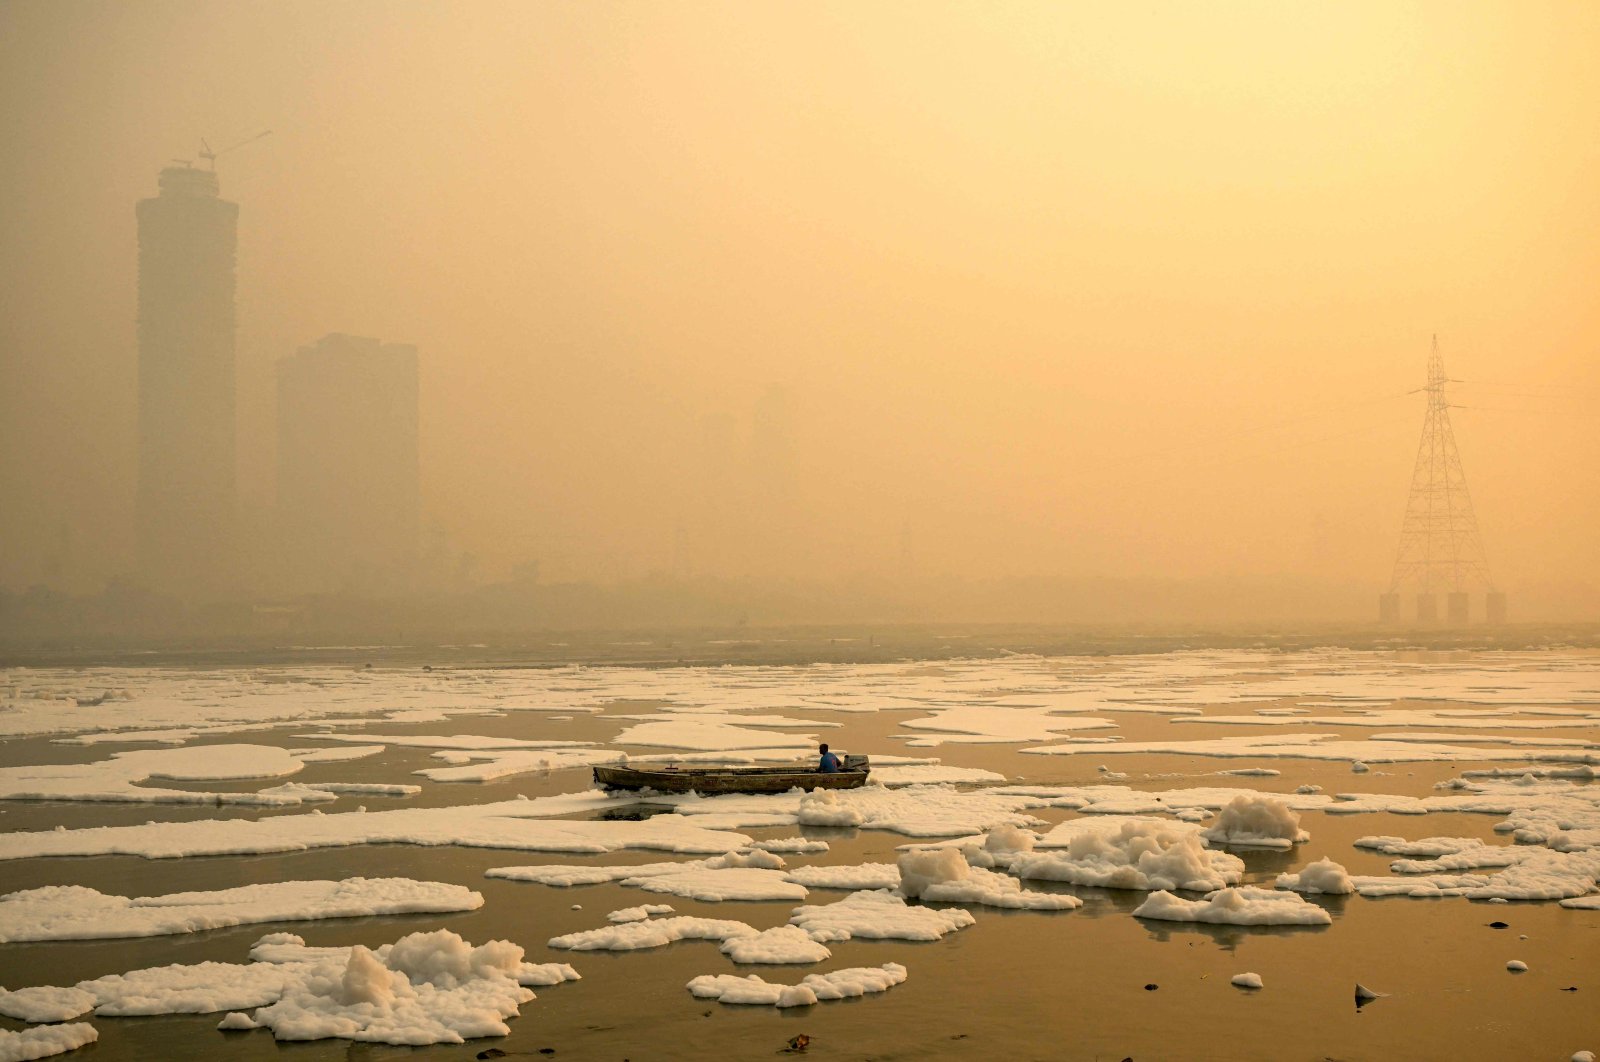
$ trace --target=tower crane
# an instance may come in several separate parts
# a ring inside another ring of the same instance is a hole
[[[201,139],[202,149],[198,154],[200,158],[205,160],[210,164],[210,168],[214,173],[216,159],[237,149],[264,138],[272,133],[272,129],[265,129],[245,139],[228,146],[218,151],[213,151],[207,141],[203,138]]]

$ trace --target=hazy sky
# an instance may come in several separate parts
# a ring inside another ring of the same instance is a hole
[[[135,407],[135,200],[154,194],[160,166],[271,127],[273,135],[219,160],[223,194],[241,204],[238,279],[242,499],[257,518],[273,506],[272,364],[330,330],[417,344],[422,354],[424,520],[493,575],[536,556],[552,576],[609,577],[669,568],[678,541],[693,569],[824,575],[897,569],[904,535],[919,573],[1190,576],[1282,573],[1386,583],[1422,420],[1424,361],[1435,331],[1459,386],[1455,426],[1495,572],[1507,587],[1600,577],[1600,5],[1589,3],[1154,4],[94,2],[0,3],[0,585],[41,579],[69,528],[74,578],[90,583],[131,567]]]

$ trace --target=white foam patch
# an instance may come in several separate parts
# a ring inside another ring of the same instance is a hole
[[[80,982],[76,987],[94,997],[97,1016],[139,1016],[186,1013],[207,1013],[264,1006],[280,998],[293,965],[254,963],[244,964],[206,962],[197,964],[147,968]]]
[[[437,782],[484,783],[533,772],[543,772],[625,762],[629,757],[619,752],[606,749],[513,749],[515,750],[456,752],[447,750],[434,753],[434,758],[441,760],[450,766],[419,769],[415,773]]]
[[[23,1062],[50,1057],[72,1051],[95,1042],[98,1038],[98,1032],[93,1026],[82,1023],[60,1025],[46,1025],[20,1031],[0,1030],[0,1062]]]
[[[1200,835],[1209,843],[1286,849],[1310,839],[1309,833],[1299,828],[1299,816],[1284,799],[1264,794],[1237,796],[1223,807],[1216,823]]]
[[[812,888],[843,889],[853,891],[897,888],[900,883],[900,872],[897,864],[881,863],[867,863],[859,865],[813,865],[795,868],[787,872],[787,880]]]
[[[784,925],[762,931],[754,936],[730,938],[719,949],[735,963],[750,964],[802,964],[823,961],[831,956],[831,951],[823,945],[813,940],[804,930],[794,925]]]
[[[1196,825],[1142,818],[1101,817],[1070,820],[1054,828],[1039,841],[1039,850],[1015,860],[1010,868],[1018,877],[1116,889],[1210,891],[1240,882],[1245,864],[1236,855],[1207,849]]]
[[[887,892],[861,891],[829,905],[797,907],[789,921],[804,930],[813,940],[830,943],[855,939],[896,939],[918,941],[938,940],[948,933],[976,923],[970,912],[956,908],[940,909],[908,906],[902,898]]]
[[[105,894],[81,886],[51,886],[0,896],[0,942],[120,938],[181,934],[259,922],[359,917],[408,913],[439,913],[475,910],[484,904],[481,894],[457,885],[400,878],[352,878],[341,881],[296,881],[250,885],[225,890],[133,898]]]
[[[1172,722],[1246,726],[1290,726],[1313,725],[1344,727],[1407,727],[1475,729],[1561,729],[1600,723],[1600,714],[1558,718],[1532,718],[1501,712],[1464,708],[1408,709],[1366,710],[1334,716],[1315,716],[1305,715],[1283,716],[1259,714],[1251,715],[1210,715],[1176,718]]]
[[[762,1005],[784,1008],[813,1005],[821,1001],[854,998],[883,992],[907,979],[906,967],[888,962],[880,967],[851,968],[820,975],[809,975],[796,985],[771,984],[754,975],[743,977],[732,975],[702,975],[691,980],[686,987],[696,998],[715,999],[725,1004]]]
[[[332,724],[386,718],[414,722],[480,712],[592,712],[620,700],[664,702],[666,710],[688,714],[787,711],[866,712],[984,705],[1049,713],[1146,712],[1193,716],[1201,705],[1271,706],[1289,712],[1292,698],[1335,709],[1386,706],[1400,700],[1456,700],[1529,715],[1585,719],[1595,712],[1575,706],[1600,702],[1600,667],[1593,659],[1534,652],[1481,653],[1466,661],[1399,661],[1391,653],[1326,650],[1286,653],[1227,650],[1087,659],[1049,659],[1023,654],[1000,659],[898,664],[661,668],[607,667],[440,669],[297,666],[241,669],[52,668],[9,671],[0,685],[0,736],[173,729],[219,732],[290,722]]]
[[[491,751],[544,749],[571,749],[592,747],[594,742],[564,740],[521,739],[469,734],[443,735],[416,734],[332,733],[312,733],[298,736],[310,740],[359,743],[364,742],[380,742],[386,745],[407,747],[486,752]]]
[[[733,938],[755,936],[758,932],[754,927],[739,921],[710,919],[686,916],[678,916],[611,925],[550,938],[547,945],[553,948],[582,951],[597,950],[629,951],[660,947],[682,940],[706,940],[725,941]]]
[[[687,854],[722,853],[748,843],[750,838],[739,833],[704,828],[681,816],[657,815],[641,821],[548,819],[552,816],[596,811],[625,804],[596,791],[555,797],[438,808],[418,808],[368,813],[282,815],[256,820],[204,820],[112,827],[0,834],[0,860],[49,856],[126,854],[158,859],[200,855],[243,855],[372,844],[448,845],[590,854],[598,854],[625,849],[649,849]]]
[[[1167,921],[1244,925],[1325,925],[1331,923],[1331,917],[1323,908],[1305,901],[1299,894],[1249,887],[1220,889],[1199,900],[1188,900],[1166,891],[1155,891],[1132,913],[1135,917]]]
[[[108,759],[82,764],[55,764],[0,768],[0,800],[51,800],[93,802],[280,805],[301,803],[297,798],[267,794],[193,791],[142,785],[151,780],[190,781],[194,782],[285,777],[299,772],[310,758],[280,747],[249,744],[223,744],[115,753]]]
[[[1471,849],[1430,861],[1401,861],[1390,865],[1396,877],[1356,876],[1351,879],[1357,892],[1364,896],[1464,897],[1476,900],[1561,900],[1585,896],[1600,885],[1600,851],[1558,852],[1536,846],[1501,848],[1486,846],[1483,850]],[[1452,873],[1452,869],[1495,869],[1491,874]]]
[[[647,904],[612,911],[606,916],[609,922],[620,924],[643,921],[655,915],[673,914],[674,909],[671,905],[663,904]]]
[[[1600,774],[1595,768],[1587,765],[1579,765],[1570,767],[1540,768],[1529,766],[1461,771],[1461,778],[1564,778],[1592,781]]]
[[[1474,849],[1486,849],[1490,846],[1482,839],[1459,837],[1432,837],[1410,840],[1401,837],[1384,835],[1359,837],[1352,843],[1356,847],[1375,851],[1390,855],[1434,859]]]
[[[776,853],[795,854],[812,854],[830,851],[828,842],[800,837],[762,839],[752,842],[748,847],[754,850]]]
[[[807,892],[805,887],[787,880],[782,871],[754,868],[710,869],[697,867],[622,879],[621,884],[640,888],[649,892],[669,894],[703,902],[744,901],[779,901],[805,899]]]
[[[673,723],[720,726],[725,725],[770,728],[836,728],[844,725],[834,721],[824,721],[742,711],[737,714],[726,712],[705,712],[689,710],[679,710],[667,705],[661,712],[646,714],[622,714],[609,717],[621,720],[655,722],[669,721]]]
[[[561,865],[496,867],[486,871],[486,876],[562,887],[613,882],[654,892],[677,895],[706,902],[804,899],[807,889],[785,878],[783,859],[769,852],[754,848],[728,852],[705,860],[602,867]]]
[[[695,794],[652,796],[652,802],[671,804],[679,814],[722,827],[738,828],[794,824],[888,830],[918,837],[937,837],[976,833],[998,824],[1025,825],[1036,821],[1020,809],[1053,806],[1075,806],[1077,802],[1062,797],[1060,789],[1050,788],[1044,796],[1033,790],[1017,788],[962,790],[950,785],[913,785],[892,789],[872,784],[856,789],[757,795],[702,796]]]
[[[95,1006],[95,997],[80,989],[69,987],[38,986],[9,991],[0,988],[0,1014],[26,1022],[63,1022],[87,1013]]]
[[[385,746],[380,744],[363,744],[350,746],[303,749],[290,749],[290,754],[304,763],[323,763],[346,762],[367,758],[385,751]]]
[[[1022,749],[1024,753],[1044,755],[1107,754],[1162,754],[1232,758],[1292,758],[1363,763],[1450,762],[1460,760],[1491,760],[1600,764],[1600,751],[1572,748],[1530,749],[1494,749],[1380,740],[1348,740],[1317,733],[1215,739],[1138,741],[1099,745],[1078,742]]]
[[[408,797],[421,792],[421,786],[403,784],[318,782],[313,784],[290,782],[277,786],[258,790],[256,796],[263,798],[285,798],[282,803],[297,804],[326,802],[335,800],[342,796],[360,795],[390,797]]]

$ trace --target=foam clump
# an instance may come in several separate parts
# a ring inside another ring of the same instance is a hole
[[[1187,900],[1163,890],[1152,893],[1132,914],[1136,917],[1167,921],[1244,925],[1325,925],[1331,923],[1331,916],[1320,907],[1306,901],[1298,894],[1248,887],[1218,889],[1201,900]]]
[[[1235,986],[1250,989],[1259,989],[1263,987],[1263,980],[1259,974],[1252,972],[1247,972],[1232,976],[1230,983]]]
[[[842,801],[836,792],[828,790],[818,790],[806,795],[800,801],[797,817],[799,825],[814,826],[851,827],[860,826],[866,819],[861,811]]]
[[[1343,895],[1355,892],[1355,884],[1343,865],[1326,857],[1306,865],[1298,874],[1288,873],[1280,874],[1275,883],[1277,888],[1302,893],[1314,893]]]
[[[218,1027],[229,1031],[268,1027],[278,1040],[345,1039],[396,1044],[460,1043],[469,1038],[509,1033],[504,1021],[534,996],[525,984],[551,984],[578,978],[569,966],[525,964],[521,947],[499,940],[475,947],[448,930],[414,934],[382,947],[307,947],[297,935],[282,933],[265,936],[250,950],[251,964],[205,963],[144,969],[78,983],[77,990],[94,999],[96,1015],[148,1015],[229,1011]]]
[[[1224,807],[1215,825],[1206,830],[1202,835],[1208,842],[1259,847],[1289,848],[1295,844],[1309,840],[1309,834],[1299,828],[1299,815],[1282,800],[1265,794],[1237,796]]]
[[[277,1040],[309,1040],[335,1038],[394,1044],[459,1043],[471,1038],[509,1035],[505,1019],[518,1014],[520,1005],[535,997],[518,979],[524,965],[522,948],[507,941],[494,941],[475,947],[450,930],[411,934],[377,951],[358,945],[349,949],[346,961],[305,964],[288,976],[281,998],[250,1016],[256,1027],[270,1029]]]
[[[1228,853],[1207,850],[1195,827],[1153,819],[1129,818],[1074,821],[1064,850],[1039,851],[1015,861],[1011,870],[1022,879],[1054,880],[1081,885],[1137,890],[1174,889],[1203,892],[1213,891],[1238,882],[1243,874],[1243,861]]]
[[[900,893],[906,897],[938,902],[960,902],[1015,909],[1066,910],[1082,906],[1082,901],[1073,896],[1024,890],[1016,879],[984,868],[969,865],[961,849],[946,847],[907,851],[899,857]]]
[[[49,1057],[75,1050],[98,1040],[98,1032],[93,1026],[83,1023],[40,1026],[19,1031],[0,1030],[0,1062],[21,1062]]]
[[[804,930],[814,941],[837,942],[855,938],[930,941],[938,940],[948,933],[975,924],[975,918],[965,910],[908,906],[902,898],[887,892],[856,892],[833,904],[800,906],[793,911],[790,922]]]
[[[854,998],[883,992],[907,979],[907,969],[900,964],[887,963],[880,967],[851,968],[820,975],[809,975],[796,985],[771,984],[754,975],[743,977],[732,975],[702,975],[691,980],[685,987],[698,998],[716,999],[725,1004],[767,1005],[783,1008],[812,1005],[821,1001]]]
[[[800,927],[793,925],[782,925],[761,932],[753,936],[734,937],[725,941],[719,950],[735,963],[752,964],[793,964],[819,962],[829,958],[832,953],[827,947],[815,941]]]
[[[899,857],[900,892],[907,898],[919,898],[933,885],[959,882],[969,878],[971,869],[960,851],[954,848],[932,848],[906,852]]]
[[[971,866],[985,868],[1008,868],[1021,858],[1034,850],[1038,839],[1032,831],[1008,824],[999,824],[986,831],[981,844],[971,843],[962,846],[961,850],[966,860]]]

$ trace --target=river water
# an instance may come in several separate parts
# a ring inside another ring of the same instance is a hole
[[[602,1059],[769,1058],[800,1033],[811,1039],[804,1057],[851,1059],[1566,1059],[1580,1049],[1600,1050],[1600,912],[1565,909],[1552,902],[1489,904],[1461,899],[1314,897],[1334,918],[1324,927],[1217,926],[1145,921],[1130,915],[1145,893],[1029,882],[1029,888],[1074,892],[1085,906],[1068,912],[1028,912],[969,907],[978,923],[935,943],[848,940],[821,966],[734,967],[710,942],[682,942],[650,951],[569,953],[545,947],[547,938],[603,924],[606,911],[648,902],[670,902],[679,914],[743,920],[760,929],[785,923],[794,903],[704,903],[608,884],[563,889],[484,877],[485,869],[512,864],[623,864],[674,858],[655,851],[576,856],[443,846],[372,845],[279,854],[154,860],[123,856],[0,861],[2,891],[75,883],[128,897],[227,888],[252,882],[394,876],[460,884],[482,892],[486,904],[472,913],[270,923],[170,937],[0,945],[0,984],[58,985],[166,963],[243,962],[251,943],[268,932],[296,932],[312,945],[381,944],[418,930],[449,928],[475,944],[498,937],[524,945],[532,962],[572,962],[583,980],[539,990],[504,1038],[416,1049],[330,1040],[280,1045],[267,1032],[219,1033],[216,1014],[94,1019],[100,1042],[67,1058],[469,1059],[492,1047],[513,1058]],[[809,730],[850,752],[930,756],[1032,785],[1096,785],[1113,769],[1137,790],[1222,785],[1284,794],[1309,783],[1333,792],[1426,796],[1467,769],[1506,765],[1484,759],[1382,764],[1354,774],[1348,761],[1273,757],[1225,759],[1175,753],[1038,756],[1020,750],[1074,739],[1075,733],[1044,740],[907,744],[926,709],[897,702],[877,710],[831,711],[816,704],[776,704],[772,710],[839,727]],[[1214,716],[1297,708],[1326,715],[1327,690],[1388,683],[1390,663],[1482,683],[1485,672],[1540,677],[1542,661],[1571,676],[1559,708],[1600,710],[1600,698],[1574,700],[1600,667],[1592,653],[1457,654],[1435,659],[1359,653],[1361,667],[1342,657],[1325,677],[1303,659],[1293,669],[1308,694],[1241,701],[1234,685],[1221,701],[1186,680],[1172,697]],[[1493,814],[1301,814],[1312,840],[1289,851],[1241,849],[1247,883],[1271,887],[1276,875],[1329,855],[1355,874],[1386,874],[1390,858],[1351,845],[1365,835],[1474,837],[1506,845]],[[679,705],[670,698],[616,698],[568,712],[519,710],[343,728],[382,735],[454,734],[613,743],[630,715],[654,715]],[[794,982],[808,972],[901,962],[910,979],[880,995],[789,1010],[724,1005],[691,997],[683,985],[697,974],[735,972]],[[307,814],[306,808],[0,801],[0,831],[15,832],[207,818]],[[413,798],[347,797],[328,809],[450,806],[587,790],[590,770],[576,767],[472,784],[426,783]],[[889,831],[784,826],[741,830],[757,838],[801,835],[830,843],[828,853],[788,857],[790,864],[892,862],[908,837]],[[432,749],[390,745],[371,758],[308,766],[294,781],[420,782],[414,771],[439,766]],[[184,670],[123,668],[112,674],[9,670],[12,708],[37,685],[125,683],[136,706],[144,679],[183,682]],[[4,766],[95,761],[142,744],[59,744],[49,735],[15,735],[0,745]],[[1121,742],[1241,737],[1241,728],[1144,713],[1108,715]],[[1473,729],[1470,749],[1499,750],[1531,737],[1600,751],[1600,724],[1576,715],[1570,727]],[[238,733],[206,732],[190,742],[306,746],[317,726],[299,721]],[[1430,713],[1485,710],[1484,700],[1381,699],[1358,707]],[[1306,723],[1292,728],[1359,742],[1400,729]],[[348,712],[389,710],[381,684],[359,688]],[[192,691],[196,722],[213,717],[208,698],[216,667]],[[177,788],[249,791],[275,782],[158,783]],[[1078,659],[1058,669],[1073,679],[1123,665]],[[1275,656],[1242,667],[1232,655],[1222,667],[1271,679]],[[898,666],[939,690],[939,664]],[[1243,991],[1228,981],[1246,970],[1262,975],[1264,989]],[[848,664],[827,675],[829,694],[851,689]],[[1358,982],[1386,995],[1359,1009],[1352,995]],[[1220,776],[1220,771],[1253,767],[1282,771],[1274,777]],[[1051,824],[1077,813],[1048,808],[1030,813]],[[807,903],[827,903],[846,894],[814,889]],[[1515,697],[1486,698],[1512,714]],[[1512,958],[1529,964],[1523,975],[1506,971]],[[861,678],[877,690],[881,671]]]

